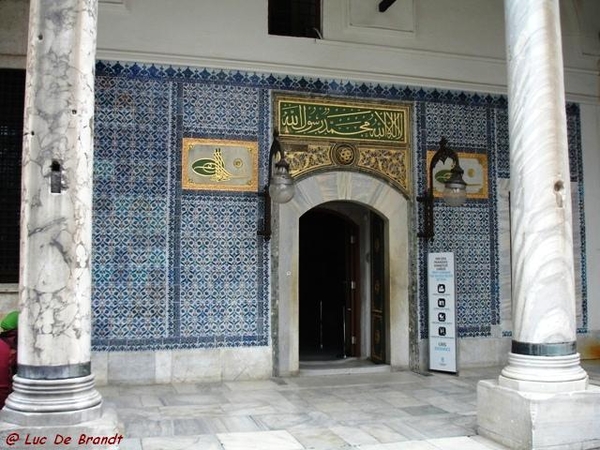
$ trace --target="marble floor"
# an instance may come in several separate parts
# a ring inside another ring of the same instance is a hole
[[[125,436],[120,450],[302,450],[306,449],[327,450],[349,449],[358,450],[499,450],[503,447],[476,435],[476,385],[479,380],[496,378],[501,367],[464,370],[457,376],[442,373],[422,374],[411,372],[361,372],[360,367],[354,372],[332,373],[254,381],[242,381],[205,384],[185,384],[138,386],[99,386],[106,405],[117,411]],[[600,362],[583,363],[593,384],[600,384]]]

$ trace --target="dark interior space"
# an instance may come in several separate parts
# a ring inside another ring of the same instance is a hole
[[[314,209],[304,214],[300,219],[299,260],[300,273],[299,290],[299,318],[300,360],[326,360],[347,357],[344,347],[344,339],[347,326],[344,319],[348,290],[349,279],[347,258],[349,235],[349,221],[336,213],[319,209]]]

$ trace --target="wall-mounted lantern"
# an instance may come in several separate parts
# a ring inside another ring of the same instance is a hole
[[[259,230],[258,234],[264,237],[264,239],[269,240],[271,236],[271,201],[281,204],[289,202],[293,198],[295,191],[295,186],[294,181],[290,174],[289,165],[285,158],[285,154],[278,139],[278,134],[275,130],[269,154],[269,179],[264,191],[262,194],[265,198],[263,226],[263,230]],[[278,156],[278,160],[272,165],[276,155]]]
[[[439,148],[434,155],[428,167],[428,187],[424,195],[416,197],[418,201],[424,204],[424,230],[418,233],[418,237],[424,238],[428,240],[433,240],[434,234],[434,216],[433,211],[434,199],[433,178],[434,176],[433,171],[438,162],[444,163],[448,158],[454,162],[448,178],[445,182],[445,188],[443,192],[443,197],[446,203],[450,206],[460,206],[466,201],[466,184],[462,176],[464,172],[459,163],[459,159],[457,153],[448,147],[446,138],[442,137]]]

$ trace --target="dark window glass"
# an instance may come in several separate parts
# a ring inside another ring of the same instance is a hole
[[[321,0],[269,0],[269,34],[276,35],[301,37],[320,38],[321,22]]]
[[[23,120],[25,81],[25,70],[0,69],[0,216],[0,283],[18,283],[19,269],[19,229],[21,182],[21,166],[23,131]]]

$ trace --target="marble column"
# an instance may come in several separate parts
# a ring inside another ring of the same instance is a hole
[[[14,391],[9,397],[0,418],[9,423],[33,426],[50,424],[71,425],[101,417],[101,395],[95,390],[91,366],[91,258],[94,80],[96,40],[97,0],[32,0],[30,6],[22,174],[21,243],[19,302],[20,309],[18,359],[18,372],[14,379]]]
[[[588,387],[588,376],[580,365],[580,357],[576,350],[576,310],[574,278],[570,185],[559,5],[558,0],[505,0],[506,36],[508,74],[511,189],[511,221],[513,329],[512,349],[508,356],[508,363],[496,382],[482,381],[478,387],[478,416],[479,432],[514,448],[584,448],[580,445],[600,438],[600,420],[594,412],[600,403],[598,389]]]
[[[513,341],[508,365],[502,372],[499,384],[519,389],[544,391],[575,390],[586,389],[588,376],[579,364],[579,355],[576,351],[576,309],[574,276],[570,182],[559,8],[557,0],[537,0],[525,2],[510,0],[505,2],[506,9],[511,187],[511,205],[513,305]]]

